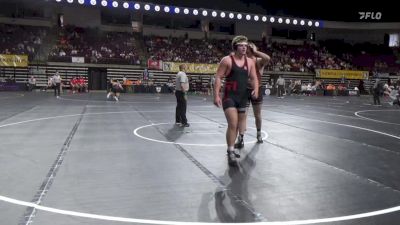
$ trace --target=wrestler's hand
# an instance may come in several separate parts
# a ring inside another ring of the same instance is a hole
[[[214,105],[218,106],[216,107],[221,107],[222,106],[222,102],[220,97],[218,95],[214,97]]]
[[[258,91],[254,90],[251,92],[251,96],[253,99],[257,99],[258,97],[258,93],[259,95]]]
[[[249,47],[253,53],[257,51],[257,47],[252,43],[248,45],[250,46]]]

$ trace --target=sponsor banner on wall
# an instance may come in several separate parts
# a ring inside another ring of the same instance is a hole
[[[378,78],[389,78],[390,76],[390,74],[388,73],[374,72],[373,75],[373,77]]]
[[[359,91],[355,90],[348,90],[349,97],[350,96],[358,96],[359,95]]]
[[[0,66],[5,67],[27,67],[28,65],[28,56],[26,55],[16,55],[4,54],[0,54]]]
[[[322,69],[318,69],[320,70],[316,70],[316,76],[317,78],[326,79],[324,78],[340,79],[344,78],[347,79],[368,79],[369,73],[368,71],[364,71],[346,70],[340,70]]]
[[[148,69],[162,70],[162,63],[164,63],[160,60],[154,60],[148,59],[147,64]]]
[[[12,83],[0,82],[0,91],[21,91],[25,90],[26,87],[24,83]]]
[[[218,66],[218,64],[207,64],[191,63],[187,63],[167,62],[163,62],[163,71],[168,72],[178,72],[179,70],[179,66],[183,64],[187,65],[186,66],[186,72],[188,73],[192,73],[211,74],[215,74]]]
[[[85,63],[85,58],[83,57],[71,57],[72,59],[72,63]]]

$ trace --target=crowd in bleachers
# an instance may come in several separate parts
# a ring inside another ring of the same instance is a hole
[[[4,24],[0,24],[0,54],[19,54],[28,55],[29,61],[33,60],[35,55],[38,51],[42,43],[43,40],[46,36],[49,29],[41,27],[26,26],[8,25]]]
[[[291,45],[280,43],[275,43],[265,44],[255,41],[256,45],[259,46],[260,50],[265,52],[271,56],[271,61],[268,66],[268,70],[279,71],[306,72],[314,72],[315,69],[354,69],[349,60],[342,59],[328,52],[326,48],[306,43],[300,46]],[[156,37],[152,36],[146,38],[146,45],[151,58],[157,60],[181,62],[212,63],[218,63],[222,57],[232,52],[229,40],[197,40],[185,38],[178,38]]]
[[[290,45],[279,43],[274,43],[267,45],[266,52],[271,51],[271,56],[272,62],[270,66],[272,71],[281,71],[304,72],[313,72],[317,69],[352,69],[352,65],[344,60],[343,60],[328,52],[325,47],[320,47],[314,44],[310,44],[306,43],[301,46]]]
[[[204,39],[200,40],[185,38],[160,37],[156,36],[150,36],[145,38],[145,43],[151,59],[156,60],[179,62],[206,63],[218,63],[223,56],[224,55],[222,51],[220,46],[223,46],[223,42],[215,40],[206,40]]]
[[[344,59],[346,59],[353,64],[356,69],[365,70],[381,72],[397,72],[400,67],[400,59],[398,53],[396,49],[392,49],[387,46],[368,43],[361,43],[352,45],[338,40],[331,40],[320,43],[325,46],[326,46],[328,50],[332,52],[336,55]]]
[[[68,26],[59,29],[56,43],[49,53],[48,61],[60,61],[71,62],[71,56],[84,57],[86,62],[90,63],[123,64],[137,65],[141,63],[140,58],[145,58],[136,46],[141,45],[145,46],[146,56],[154,60],[197,63],[218,63],[222,57],[232,52],[230,40],[202,39],[191,39],[186,35],[180,38],[170,37],[147,36],[142,40],[135,39],[132,33],[104,32],[97,29]],[[353,45],[347,44],[342,41],[334,41],[325,41],[318,43],[305,41],[302,45],[292,45],[284,43],[254,41],[260,50],[265,52],[271,56],[271,60],[266,69],[272,71],[310,72],[314,73],[316,69],[365,70],[383,72],[399,72],[400,58],[396,51],[384,46],[369,44],[359,44]],[[0,24],[0,54],[28,54],[31,61],[49,31],[45,28]]]
[[[309,72],[315,72],[315,69],[330,69],[353,70],[362,69],[367,70],[390,71],[398,67],[396,55],[391,51],[384,47],[382,51],[373,50],[383,46],[367,45],[349,46],[347,44],[335,42],[333,46],[331,42],[325,42],[321,45],[306,42],[302,45],[291,45],[283,43],[265,43],[254,41],[261,50],[272,56],[271,61],[267,69],[274,71]],[[128,33],[121,33],[111,32],[99,34],[99,31],[87,30],[74,27],[67,27],[60,33],[58,43],[53,49],[50,54],[50,59],[56,61],[69,56],[81,56],[85,57],[87,62],[98,63],[103,63],[140,64],[138,53],[135,50],[133,42],[137,41]],[[146,36],[144,40],[149,57],[154,60],[181,62],[202,63],[218,63],[223,56],[229,54],[231,47],[229,40],[196,39],[170,37]],[[369,49],[370,52],[359,49],[361,48]]]
[[[57,43],[49,54],[49,61],[65,61],[70,62],[72,57],[85,57],[85,62],[96,63],[125,64],[140,64],[139,56],[135,48],[135,40],[131,33],[109,32],[104,32],[94,29],[85,29],[71,26],[67,26],[59,31]]]

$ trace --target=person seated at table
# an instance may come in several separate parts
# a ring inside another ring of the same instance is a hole
[[[79,91],[79,84],[78,79],[79,78],[75,77],[71,79],[70,82],[70,86],[73,94],[77,91]]]

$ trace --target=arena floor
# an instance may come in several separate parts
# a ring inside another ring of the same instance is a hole
[[[105,93],[67,94],[58,99],[50,93],[35,92],[31,93],[0,92],[0,224],[76,225],[143,224],[239,223],[260,222],[271,224],[398,225],[400,220],[400,108],[384,104],[380,107],[371,106],[372,97],[323,97],[293,96],[282,99],[269,96],[264,98],[263,117],[264,144],[255,144],[254,118],[249,115],[249,127],[245,137],[246,142],[238,168],[227,166],[225,139],[226,121],[222,110],[213,106],[211,96],[189,96],[187,112],[190,128],[181,128],[174,125],[175,105],[175,95],[130,94],[122,95],[119,103],[105,100]]]

